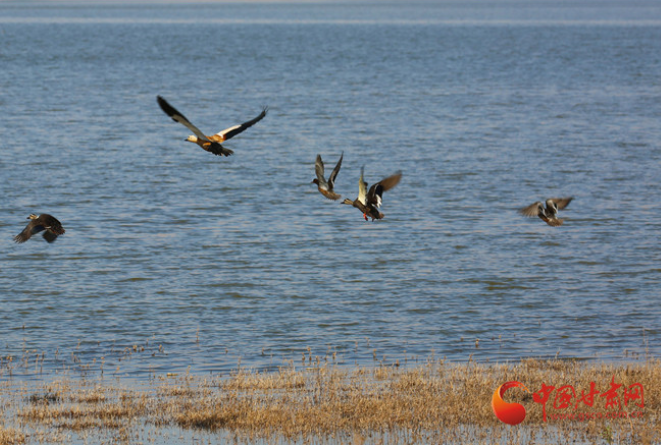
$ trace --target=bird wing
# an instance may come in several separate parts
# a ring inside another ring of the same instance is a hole
[[[572,201],[573,197],[570,197],[566,198],[552,198],[552,200],[557,206],[559,210],[563,209],[568,206],[571,201]]]
[[[17,243],[21,243],[25,242],[31,237],[32,233],[28,226],[23,231],[14,237],[14,241]]]
[[[36,222],[36,219],[29,222],[21,233],[14,237],[14,241],[17,243],[22,243],[27,241],[31,236],[40,232],[44,230],[44,226]]]
[[[45,230],[43,234],[43,238],[49,243],[51,243],[55,241],[58,237],[58,235],[54,233],[49,230]]]
[[[382,203],[382,193],[391,189],[397,185],[400,181],[402,176],[402,172],[397,172],[397,173],[382,180],[375,184],[371,187],[367,196],[367,200],[368,204],[376,205],[376,207],[380,207]]]
[[[200,139],[205,141],[209,141],[209,138],[203,133],[194,125],[181,113],[173,107],[161,96],[157,96],[157,101],[162,110],[170,117],[175,121],[183,125],[189,129]]]
[[[343,158],[343,151],[338,162],[333,170],[330,175],[329,178],[328,182],[333,186],[337,175],[339,172]]]
[[[359,188],[358,201],[364,205],[366,205],[367,201],[367,185],[368,185],[364,180],[364,167],[365,166],[361,167],[361,174],[359,180]]]
[[[315,167],[315,171],[319,185],[324,187],[327,188],[327,183],[324,177],[324,164],[323,162],[320,154],[318,154],[316,158]]]
[[[539,215],[540,209],[541,207],[543,210],[543,204],[539,201],[519,210],[519,213],[525,216],[530,217],[536,217]]]
[[[377,208],[381,206],[382,200],[383,187],[378,183],[371,186],[367,195],[367,205],[373,205],[377,207]]]
[[[402,176],[402,172],[397,172],[397,173],[382,180],[377,184],[379,184],[383,187],[383,191],[387,191],[391,189],[397,185],[400,181]]]
[[[266,116],[269,107],[264,107],[262,111],[258,116],[251,120],[235,126],[226,129],[214,135],[212,138],[218,142],[222,142],[227,140],[239,134],[255,124],[261,120]]]

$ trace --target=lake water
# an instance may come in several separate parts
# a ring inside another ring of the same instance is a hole
[[[152,372],[223,372],[240,364],[266,370],[292,359],[336,353],[338,362],[353,365],[443,357],[453,361],[514,361],[528,356],[623,360],[661,353],[661,206],[659,201],[661,166],[661,4],[652,1],[472,2],[265,4],[100,4],[0,2],[0,170],[2,189],[0,216],[0,356],[45,353],[44,367],[53,369],[84,363],[136,377]],[[329,171],[344,151],[344,162],[335,187],[344,197],[355,198],[361,165],[370,184],[401,169],[402,183],[384,195],[384,220],[366,223],[357,209],[324,199],[313,184],[315,156],[321,152]],[[236,155],[221,159],[183,140],[191,133],[159,110],[155,96],[162,95],[204,131],[210,134],[256,116],[264,104],[271,108],[265,119],[224,145]],[[22,245],[12,243],[31,213],[50,213],[62,221],[67,233],[51,246],[39,236]],[[517,209],[544,198],[574,196],[559,229],[519,215]]]

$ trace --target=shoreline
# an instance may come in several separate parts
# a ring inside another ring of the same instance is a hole
[[[312,442],[341,443],[573,443],[617,442],[654,443],[661,439],[661,360],[649,358],[643,362],[625,363],[600,363],[567,359],[526,359],[510,364],[456,363],[430,358],[425,363],[412,366],[382,365],[349,367],[316,360],[293,362],[275,372],[261,372],[239,367],[227,375],[202,376],[188,373],[154,375],[137,386],[131,377],[47,372],[30,381],[4,375],[0,381],[0,444],[61,443],[80,443],[88,441],[175,443],[201,440],[210,441],[307,443]],[[514,427],[498,420],[491,405],[492,395],[503,383],[518,381],[527,389],[511,388],[503,398],[508,403],[518,403],[525,408],[525,419]],[[546,394],[545,404],[538,399]]]

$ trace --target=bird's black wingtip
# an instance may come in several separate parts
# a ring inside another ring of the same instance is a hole
[[[157,102],[163,111],[167,113],[167,114],[171,114],[169,112],[172,108],[170,104],[161,96],[157,94]]]
[[[178,121],[173,117],[176,115],[182,115],[178,111],[167,102],[162,96],[158,95],[157,97],[157,101],[160,107],[164,113],[165,113],[170,117],[176,122]]]

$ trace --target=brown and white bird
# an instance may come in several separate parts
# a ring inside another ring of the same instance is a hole
[[[400,182],[403,173],[398,172],[393,175],[383,179],[370,187],[369,192],[367,189],[368,184],[364,180],[364,165],[361,169],[361,174],[359,180],[359,193],[357,198],[353,201],[347,198],[343,202],[343,204],[351,205],[357,208],[363,212],[363,216],[366,221],[368,216],[372,217],[372,222],[376,219],[382,219],[385,215],[378,210],[381,205],[383,192],[390,190]]]
[[[312,183],[316,184],[320,193],[328,199],[336,200],[342,197],[334,191],[334,186],[335,180],[340,169],[343,158],[343,152],[338,162],[332,171],[327,181],[324,179],[324,164],[320,155],[318,153],[315,164],[315,171],[317,178],[313,179]]]
[[[43,237],[47,242],[51,243],[55,241],[59,235],[63,235],[65,231],[59,220],[48,214],[42,214],[38,216],[34,214],[30,214],[27,219],[31,220],[20,234],[14,237],[14,241],[17,243],[22,243],[28,240],[31,236],[43,231]]]
[[[564,220],[557,217],[558,211],[567,207],[574,197],[569,197],[567,198],[551,198],[546,200],[546,206],[545,208],[541,201],[536,202],[525,208],[518,210],[523,215],[529,217],[533,217],[537,216],[547,223],[548,225],[556,227],[563,224]]]
[[[181,113],[173,107],[161,96],[157,96],[157,101],[162,110],[175,121],[183,125],[192,131],[194,134],[187,137],[186,141],[195,143],[205,150],[215,155],[228,156],[233,155],[234,151],[223,147],[221,143],[226,141],[244,131],[264,118],[268,112],[268,107],[264,107],[262,111],[258,116],[251,120],[238,125],[233,126],[213,135],[206,135],[194,125]]]

